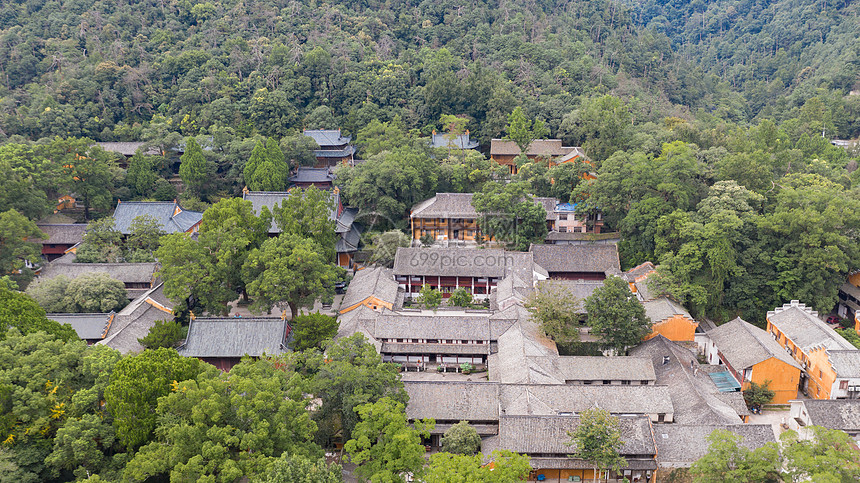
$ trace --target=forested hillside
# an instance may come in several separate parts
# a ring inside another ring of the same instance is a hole
[[[255,134],[283,136],[295,128],[340,126],[354,133],[374,118],[385,122],[399,115],[408,127],[429,130],[441,114],[465,114],[473,118],[472,131],[484,142],[502,134],[508,112],[521,103],[530,116],[545,119],[552,135],[574,143],[582,140],[577,131],[564,128],[564,117],[579,106],[582,96],[611,93],[630,103],[635,121],[659,120],[668,115],[690,117],[701,111],[734,122],[747,122],[760,115],[782,120],[793,117],[807,99],[817,95],[829,106],[828,135],[850,136],[858,132],[857,105],[842,97],[858,83],[857,5],[804,1],[631,3],[604,1],[573,2],[441,1],[403,2],[357,1],[328,3],[262,0],[109,2],[24,0],[0,5],[0,128],[6,136],[18,134],[34,140],[46,136],[87,136],[99,141],[140,140],[176,130],[184,135],[227,133],[243,137]]]

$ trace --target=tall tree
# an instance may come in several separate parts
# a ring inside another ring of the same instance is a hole
[[[373,237],[372,247],[370,247],[371,255],[370,262],[379,265],[392,268],[397,248],[410,246],[411,240],[410,236],[399,230],[391,230],[379,234]]]
[[[250,481],[254,483],[343,483],[341,466],[337,464],[329,465],[323,457],[315,460],[300,455],[284,453],[266,471]]]
[[[158,171],[163,163],[163,158],[157,156],[145,155],[138,150],[129,160],[126,176],[126,183],[138,197],[151,197],[155,192],[157,187],[157,183],[160,178]]]
[[[290,324],[292,326],[290,348],[295,351],[302,351],[314,348],[320,349],[325,341],[334,337],[337,333],[339,325],[336,318],[315,311],[314,313],[304,314],[298,316],[293,319]]]
[[[755,450],[751,450],[742,444],[742,437],[726,430],[716,429],[707,438],[709,445],[708,452],[693,464],[690,469],[690,473],[697,483],[715,483],[727,481],[733,481],[751,483],[756,482],[769,481],[779,475],[780,463],[779,451],[774,443],[769,443]]]
[[[424,471],[422,481],[429,483],[449,483],[453,482],[484,483],[518,483],[526,480],[532,469],[528,456],[523,455],[504,450],[495,450],[488,456],[492,461],[489,465],[484,462],[485,456],[480,454],[476,455],[460,455],[444,452],[436,453],[430,456],[429,464]]]
[[[34,242],[47,237],[34,223],[13,209],[0,213],[0,274],[18,274],[23,275],[28,272],[27,263],[35,264],[39,262],[41,251],[41,246]]]
[[[89,222],[81,244],[77,247],[75,263],[111,263],[120,262],[122,257],[122,235],[115,227],[115,223],[113,217],[106,217],[99,220]]]
[[[45,311],[30,297],[22,293],[10,290],[0,283],[0,339],[4,338],[9,328],[15,328],[25,335],[40,331],[45,332],[66,341],[77,340],[78,336],[72,327],[67,324],[62,325],[46,318]]]
[[[376,402],[363,405],[355,408],[360,420],[352,432],[352,438],[343,446],[350,456],[350,461],[358,465],[356,471],[358,475],[371,481],[390,482],[405,482],[408,474],[412,477],[419,476],[423,468],[425,450],[421,438],[429,436],[429,431],[435,427],[435,420],[415,420],[414,425],[415,429],[410,428],[407,422],[404,404],[385,397]]]
[[[481,445],[481,438],[473,426],[469,425],[467,421],[462,421],[451,426],[444,434],[441,440],[442,450],[449,453],[472,456],[476,454],[480,451]]]
[[[553,339],[559,344],[569,347],[579,342],[580,338],[579,328],[580,320],[578,306],[580,302],[563,284],[546,281],[540,283],[527,299],[525,306],[529,312],[531,320],[539,326],[545,335]]]
[[[186,142],[185,150],[180,158],[181,162],[179,170],[179,174],[186,188],[193,194],[202,198],[206,192],[206,188],[211,182],[215,173],[214,165],[206,158],[200,145],[193,137],[187,137]]]
[[[156,427],[157,417],[156,410],[159,398],[166,396],[172,392],[174,383],[194,378],[205,370],[214,371],[213,367],[209,366],[197,359],[181,357],[174,349],[161,348],[156,350],[146,350],[139,354],[128,356],[117,362],[105,391],[105,407],[113,417],[118,440],[129,449],[135,449],[149,441]]]
[[[259,166],[266,162],[266,158],[268,154],[266,149],[266,145],[262,138],[257,140],[248,160],[246,161],[243,172],[243,178],[246,186],[250,187],[251,180],[254,179],[255,173]]]
[[[90,209],[107,210],[112,204],[113,199],[112,194],[118,172],[118,168],[112,157],[98,146],[88,147],[91,142],[87,139],[69,139],[64,142],[66,153],[63,158],[63,165],[67,175],[71,181],[71,191],[76,194],[83,206],[85,219],[90,220]]]
[[[73,313],[105,313],[113,311],[118,311],[128,304],[128,297],[124,284],[103,272],[96,272],[80,276],[70,281],[66,289],[66,298]]]
[[[803,430],[812,433],[813,437],[809,439],[802,438],[794,431],[787,431],[780,435],[779,445],[783,456],[784,464],[783,479],[788,482],[797,483],[807,481],[856,481],[860,476],[860,454],[856,449],[855,444],[845,431],[828,429],[820,426],[811,426]]]
[[[287,186],[289,175],[289,166],[285,163],[284,155],[275,139],[271,137],[267,140],[261,160],[252,165],[250,161],[246,167],[246,174],[248,171],[248,165],[252,166],[252,171],[245,178],[249,189],[255,191],[283,191]],[[252,157],[255,155],[252,151]]]
[[[571,440],[569,444],[574,450],[573,456],[593,464],[596,477],[598,480],[601,473],[609,470],[618,471],[628,463],[620,454],[623,442],[618,418],[610,414],[608,410],[597,408],[592,408],[579,413],[579,425],[572,431],[568,433]]]
[[[164,281],[164,294],[181,309],[200,310],[213,314],[226,314],[228,310],[227,304],[238,297],[238,293],[230,284],[230,280],[238,274],[228,271],[226,264],[220,264],[216,256],[218,249],[217,239],[211,240],[206,236],[200,235],[202,239],[194,240],[185,233],[174,233],[161,238],[161,245],[156,252],[156,257],[161,264],[157,274]]]
[[[273,206],[272,215],[274,221],[284,234],[292,234],[315,241],[324,251],[328,260],[334,260],[335,250],[335,222],[332,216],[338,211],[330,192],[311,186],[305,190],[295,189],[291,190],[289,196],[283,200],[280,205]]]
[[[273,305],[285,302],[291,310],[291,321],[298,315],[299,307],[310,304],[319,298],[334,295],[334,285],[343,275],[344,270],[330,263],[326,256],[326,250],[312,239],[293,234],[283,234],[264,242],[260,248],[251,252],[243,266],[243,272],[246,279],[248,293],[255,299],[251,307],[255,310],[269,311]]]
[[[520,149],[521,153],[525,153],[533,141],[544,137],[548,135],[549,131],[542,120],[538,119],[533,121],[527,118],[521,107],[517,106],[508,117],[507,133],[506,140],[514,141]]]
[[[125,244],[126,260],[132,262],[152,262],[156,260],[154,254],[160,244],[160,239],[165,233],[162,226],[155,218],[150,215],[143,215],[134,218],[130,226],[130,232],[126,239]]]
[[[481,225],[483,234],[487,237],[491,236],[498,241],[507,243],[511,249],[526,251],[532,243],[543,243],[548,232],[546,224],[546,211],[541,203],[536,202],[528,192],[528,185],[523,182],[502,183],[498,182],[491,182],[486,184],[481,192],[474,195],[472,205],[481,216]]]
[[[604,280],[604,284],[596,289],[585,301],[584,305],[588,315],[588,324],[591,328],[593,334],[597,335],[605,348],[614,350],[618,354],[623,354],[627,348],[637,345],[643,338],[651,332],[652,321],[646,315],[642,305],[630,290],[627,282],[616,276],[611,276]]]

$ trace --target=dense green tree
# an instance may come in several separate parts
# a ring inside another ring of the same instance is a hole
[[[316,299],[334,295],[334,284],[344,276],[343,269],[328,262],[325,250],[312,239],[293,234],[284,233],[279,236],[265,241],[261,246],[250,253],[242,269],[246,279],[248,292],[254,299],[251,309],[259,311],[268,311],[276,304],[285,303],[291,310],[291,320],[299,315],[299,307],[311,305]]]
[[[154,195],[158,186],[158,182],[161,178],[159,172],[164,159],[158,156],[146,155],[139,151],[128,160],[128,167],[126,175],[126,183],[132,190],[137,197],[142,197],[146,198]]]
[[[610,414],[608,410],[597,408],[591,408],[579,413],[579,424],[574,430],[567,433],[571,439],[569,444],[573,449],[573,456],[588,462],[594,465],[594,471],[599,480],[601,473],[611,470],[617,472],[628,463],[619,453],[623,445],[618,418]]]
[[[187,330],[179,322],[174,320],[168,321],[158,319],[150,329],[147,335],[138,339],[139,343],[147,349],[169,348],[174,347],[187,336]]]
[[[441,440],[442,451],[453,454],[470,456],[479,453],[481,446],[481,439],[476,430],[465,421],[462,421],[451,426],[444,434]]]
[[[507,243],[510,248],[522,251],[527,251],[532,243],[543,243],[547,233],[546,218],[546,211],[542,204],[538,203],[527,191],[528,186],[523,182],[516,182],[506,183],[492,182],[486,184],[481,192],[475,194],[472,201],[473,206],[481,216],[481,222],[482,232],[487,236],[501,242]]]
[[[372,244],[370,248],[371,253],[370,262],[379,265],[391,268],[393,265],[397,249],[401,247],[409,247],[412,241],[409,235],[399,230],[391,230],[375,235],[372,239]]]
[[[253,163],[250,160],[246,165],[244,177],[249,189],[255,191],[283,191],[287,186],[289,175],[289,167],[285,160],[284,155],[275,139],[271,137],[266,141],[263,153],[258,153],[256,158]],[[253,151],[252,157],[256,156]]]
[[[218,247],[218,238],[201,235],[197,241],[183,233],[175,233],[161,238],[161,247],[155,252],[160,264],[158,275],[163,281],[163,293],[177,305],[175,309],[201,310],[209,313],[222,315],[228,312],[228,303],[238,298],[238,293],[229,285],[230,277],[237,275],[229,271],[227,265],[219,263],[215,255]]]
[[[244,165],[243,176],[245,186],[250,188],[251,181],[254,177],[258,167],[265,163],[268,155],[265,142],[261,139],[257,139],[249,158]]]
[[[435,310],[441,304],[443,297],[442,293],[438,290],[426,284],[421,287],[419,292],[419,296],[416,300],[417,303],[428,309]]]
[[[130,228],[130,232],[125,240],[126,260],[130,262],[155,262],[154,252],[158,249],[161,237],[165,234],[163,226],[153,217],[149,215],[142,215],[133,219]]]
[[[513,141],[516,143],[522,153],[526,153],[533,140],[543,138],[550,133],[542,120],[536,119],[533,121],[526,116],[521,107],[517,106],[508,117],[508,124],[506,129],[507,135],[505,139]]]
[[[59,275],[49,279],[40,279],[35,281],[28,286],[25,293],[34,300],[48,313],[67,313],[74,312],[74,308],[71,300],[66,297],[68,286],[70,282],[69,278],[64,275]]]
[[[430,456],[429,465],[424,469],[423,480],[427,483],[516,483],[525,481],[532,469],[527,456],[504,450],[495,450],[490,455],[493,464],[484,464],[484,455],[458,455],[445,452],[436,453]]]
[[[448,306],[457,307],[470,307],[473,302],[473,297],[471,293],[465,288],[461,287],[452,292],[450,296],[447,301]]]
[[[769,389],[769,379],[762,384],[758,384],[751,381],[749,387],[743,391],[743,396],[746,403],[749,408],[755,408],[760,409],[763,405],[768,404],[772,401],[775,395],[775,392]]]
[[[161,348],[154,350],[146,350],[139,354],[125,357],[116,364],[104,393],[106,410],[112,415],[118,441],[128,449],[136,449],[150,440],[157,425],[156,409],[160,398],[171,393],[175,382],[192,379],[206,370],[213,372],[214,368],[194,358],[183,358],[174,349]]]
[[[113,217],[106,217],[99,220],[93,221],[89,223],[81,243],[76,250],[75,263],[113,263],[121,261],[122,255],[122,235],[115,227],[115,223]]]
[[[185,147],[184,152],[181,157],[181,162],[179,170],[179,174],[187,190],[196,195],[202,197],[206,194],[208,185],[212,182],[215,167],[206,157],[200,144],[192,137],[188,137],[185,142]]]
[[[0,284],[0,338],[5,337],[6,331],[13,327],[25,335],[40,331],[45,332],[64,340],[69,341],[78,339],[77,333],[67,324],[62,325],[46,318],[44,309],[39,306],[37,302],[25,294],[12,290]]]
[[[334,464],[328,465],[323,457],[315,460],[300,455],[284,453],[270,466],[268,470],[251,481],[255,483],[343,483],[340,465]]]
[[[41,247],[34,241],[46,238],[45,234],[31,221],[13,209],[0,213],[0,274],[21,274],[29,270],[26,266],[27,262],[34,264],[39,262]]]
[[[299,315],[290,322],[292,329],[292,341],[289,347],[295,351],[302,351],[314,348],[320,349],[324,341],[333,338],[337,333],[339,325],[336,318],[317,312]]]
[[[63,164],[66,174],[71,181],[70,190],[77,195],[76,200],[83,205],[85,219],[90,220],[90,210],[106,210],[111,207],[113,200],[112,194],[118,174],[118,168],[112,157],[98,146],[90,147],[90,139],[69,139],[57,141],[67,153],[63,157]]]
[[[388,482],[405,482],[408,475],[419,475],[423,469],[425,449],[421,437],[429,437],[429,431],[435,427],[435,420],[415,420],[413,429],[408,425],[405,412],[405,405],[387,397],[384,397],[374,403],[369,403],[355,408],[360,420],[352,432],[352,437],[343,447],[350,454],[350,461],[358,465],[356,474],[371,481]]]
[[[95,272],[80,276],[70,281],[66,289],[66,295],[73,312],[88,313],[105,313],[113,311],[118,311],[128,304],[128,297],[124,284],[104,272]]]
[[[319,145],[310,137],[299,133],[283,137],[280,141],[280,147],[283,153],[286,161],[291,169],[302,167],[314,166],[316,159],[313,151],[319,149]]]
[[[818,426],[811,426],[803,430],[812,433],[812,439],[801,438],[795,431],[787,431],[781,434],[779,444],[784,463],[782,476],[784,480],[792,483],[806,481],[852,481],[860,477],[860,456],[849,436],[844,431],[829,429]]]
[[[708,436],[709,448],[707,453],[693,464],[689,471],[695,482],[702,483],[730,481],[747,482],[758,482],[774,480],[779,475],[780,463],[779,451],[774,443],[769,443],[753,451],[741,444],[742,437],[723,429],[717,429]]]
[[[173,380],[172,389],[159,398],[154,416],[156,440],[141,447],[124,469],[125,479],[141,481],[147,478],[168,476],[172,479],[193,480],[207,479],[231,481],[261,473],[283,453],[314,458],[322,457],[322,450],[312,442],[316,427],[307,410],[308,401],[302,390],[300,378],[269,360],[245,360],[226,373],[210,370],[193,379]]]
[[[647,335],[651,332],[652,321],[646,315],[642,305],[630,290],[627,282],[616,276],[609,276],[584,302],[584,307],[588,314],[588,324],[591,328],[591,333],[599,338],[601,344],[604,348],[613,350],[617,354],[623,354],[628,348],[636,345]]]
[[[335,253],[334,249],[336,240],[334,214],[338,208],[334,206],[335,201],[328,191],[312,186],[303,191],[296,189],[290,190],[290,195],[272,209],[272,216],[275,223],[281,230],[281,234],[291,234],[314,240],[324,251],[327,258],[333,261]]]
[[[611,95],[605,95],[584,99],[578,110],[572,111],[565,116],[559,129],[559,134],[564,140],[583,147],[587,156],[599,161],[606,159],[616,151],[627,149],[630,144],[630,138],[632,114],[624,101]]]
[[[529,311],[531,320],[539,326],[544,334],[557,342],[566,346],[575,345],[580,339],[580,318],[578,306],[580,302],[563,284],[545,281],[539,284],[529,296],[525,304],[525,308]]]

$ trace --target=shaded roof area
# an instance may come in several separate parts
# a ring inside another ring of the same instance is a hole
[[[172,305],[163,294],[163,284],[159,283],[157,286],[147,291],[116,314],[115,319],[103,340],[99,342],[123,353],[139,352],[144,350],[138,339],[145,337],[158,320],[170,321],[174,319],[172,312]]]
[[[798,346],[802,350],[807,353],[813,349],[820,348],[835,350],[857,350],[854,346],[837,333],[818,317],[818,313],[795,299],[791,302],[767,313],[767,319]]]
[[[177,351],[182,355],[188,357],[241,357],[246,355],[258,357],[264,354],[281,354],[289,351],[286,345],[287,321],[279,317],[207,318],[198,318],[191,321],[186,341]]]
[[[605,380],[617,381],[622,380],[631,380],[636,382],[644,380],[655,381],[656,376],[651,358],[641,357],[620,356],[616,357],[594,356],[560,356],[555,363],[560,374],[566,380],[592,380],[596,381]]]
[[[741,444],[748,449],[753,450],[775,441],[773,430],[770,424],[710,425],[657,424],[653,426],[654,437],[656,442],[657,454],[657,461],[661,467],[668,468],[688,467],[708,452],[709,442],[705,439],[714,431],[718,429],[727,430],[743,437]]]
[[[358,270],[351,281],[341,304],[341,309],[346,309],[364,301],[371,297],[393,304],[397,301],[398,288],[398,284],[393,278],[393,271],[389,269],[380,267],[373,267]]]
[[[576,299],[577,314],[587,314],[584,301],[593,294],[596,289],[604,285],[604,281],[586,280],[567,280],[551,279],[542,281],[536,283],[535,289],[539,291],[547,289],[556,289],[565,290],[572,297]]]
[[[669,388],[662,385],[582,385],[550,384],[501,384],[500,389],[501,406],[507,415],[557,415],[561,413],[576,414],[592,408],[602,408],[613,414],[673,414],[674,410]]]
[[[720,393],[706,370],[701,369],[694,352],[658,334],[630,351],[631,356],[651,358],[656,375],[658,385],[664,385],[668,387],[674,409],[674,423],[695,425],[700,424],[741,424],[739,411],[747,415],[740,393]]]
[[[89,340],[103,339],[106,335],[109,328],[115,316],[114,312],[109,313],[52,313],[46,314],[47,318],[55,321],[61,324],[69,324],[75,331],[80,339]]]
[[[407,416],[410,420],[432,418],[437,420],[472,421],[497,421],[499,417],[499,384],[490,382],[404,381],[404,386],[409,396],[409,403],[406,410]]]
[[[251,202],[254,213],[259,215],[264,206],[271,212],[275,206],[281,206],[284,200],[288,198],[294,190],[304,193],[296,188],[293,190],[280,192],[270,191],[247,191],[243,193],[243,199]],[[339,194],[338,190],[330,191],[332,198],[332,206],[329,215],[329,219],[337,223],[341,213],[347,211],[341,209]],[[273,220],[268,233],[281,233],[281,230]],[[345,226],[342,231],[348,230],[349,226]],[[336,226],[336,233],[340,227]],[[350,220],[349,225],[353,222]]]
[[[491,277],[500,278],[504,277],[508,270],[513,269],[515,262],[514,256],[510,255],[503,250],[497,249],[463,248],[435,248],[399,247],[396,252],[393,271],[395,275],[434,276]]]
[[[568,147],[562,146],[562,139],[535,139],[526,150],[526,156],[546,156],[553,157],[564,156],[570,153],[576,147]],[[521,153],[519,146],[513,141],[509,141],[501,139],[491,139],[490,156],[501,155],[511,155],[515,156]]]
[[[288,181],[292,183],[318,183],[322,184],[327,183],[331,183],[337,178],[330,168],[298,167],[296,173],[288,178]]]
[[[810,419],[810,424],[815,425],[822,426],[829,429],[834,429],[853,432],[860,431],[860,401],[856,400],[801,400]]]
[[[348,144],[351,140],[351,136],[343,136],[340,129],[335,130],[304,130],[303,133],[305,136],[310,137],[322,148],[341,146]]]
[[[471,140],[468,132],[463,134],[456,135],[452,135],[448,133],[439,133],[433,132],[430,141],[430,146],[433,148],[445,148],[468,149],[474,149],[478,147],[479,143]]]
[[[567,244],[555,245],[533,244],[529,249],[534,255],[535,262],[550,273],[575,272],[590,272],[610,274],[614,273],[621,274],[620,263],[617,246],[613,244],[581,244],[573,245]]]
[[[378,316],[373,327],[373,335],[379,339],[426,339],[449,340],[476,340],[487,341],[491,340],[490,321],[488,315],[450,315],[439,313],[431,315],[401,314],[386,311]]]
[[[32,241],[42,244],[51,245],[55,244],[68,245],[74,245],[81,242],[87,227],[87,224],[37,224],[37,227],[47,235],[47,239]]]
[[[681,316],[689,319],[693,322],[693,319],[687,310],[667,297],[661,297],[643,302],[643,306],[646,314],[655,324],[676,316]]]
[[[118,202],[113,215],[116,229],[121,233],[126,235],[131,233],[131,227],[135,218],[142,216],[150,216],[161,226],[163,231],[167,233],[188,232],[202,220],[202,212],[189,211],[183,210],[177,202],[145,202],[141,201],[123,202]]]
[[[732,367],[738,370],[746,369],[771,358],[775,358],[799,370],[801,369],[798,364],[769,333],[748,323],[739,317],[729,322],[707,332],[708,336],[717,347],[722,355]]]
[[[137,151],[139,149],[147,143],[144,142],[97,142],[96,145],[100,146],[103,150],[120,154],[127,157],[133,156]],[[147,150],[142,154],[149,155],[160,155],[161,153],[158,148],[153,146]]]

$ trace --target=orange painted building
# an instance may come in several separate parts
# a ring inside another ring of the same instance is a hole
[[[643,303],[646,314],[653,322],[652,333],[645,337],[644,340],[650,339],[658,335],[662,335],[668,339],[676,342],[683,341],[694,341],[694,335],[698,324],[684,308],[672,301],[666,297],[660,297]]]
[[[339,313],[345,314],[363,306],[380,312],[384,309],[393,310],[398,294],[398,284],[394,279],[393,270],[377,267],[357,270],[350,284],[350,288],[343,299]]]
[[[801,366],[802,372],[800,386],[807,395],[815,399],[856,399],[860,397],[860,351],[831,328],[819,318],[817,312],[796,300],[767,313],[767,330],[781,347]]]
[[[768,332],[737,318],[707,332],[707,341],[705,345],[705,355],[708,363],[725,365],[744,390],[749,388],[751,382],[761,385],[766,384],[775,394],[772,404],[787,404],[791,400],[796,399],[802,371],[801,367]]]

